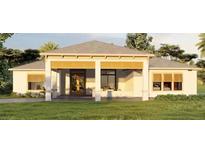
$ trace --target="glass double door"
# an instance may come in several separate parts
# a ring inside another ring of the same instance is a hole
[[[86,95],[86,70],[70,70],[70,95],[75,96],[82,96]]]

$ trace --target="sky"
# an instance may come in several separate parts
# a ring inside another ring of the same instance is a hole
[[[125,44],[126,37],[126,33],[17,33],[7,40],[6,41],[4,45],[9,48],[22,49],[27,49],[31,48],[33,49],[37,49],[44,43],[50,41],[52,41],[56,43],[61,47],[63,47],[88,41],[95,40],[111,43],[118,45],[124,46]],[[199,53],[197,49],[196,44],[199,40],[198,35],[197,33],[147,33],[154,38],[152,44],[155,45],[156,49],[158,49],[159,48],[161,43],[166,43],[171,44],[178,45],[188,53],[194,53],[198,54]]]

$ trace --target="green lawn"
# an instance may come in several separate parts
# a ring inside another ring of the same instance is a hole
[[[198,84],[198,94],[205,94],[205,85]]]
[[[94,101],[90,101],[62,102],[56,102],[26,103],[20,103],[0,104],[0,119],[134,119],[195,119],[205,119],[205,100],[201,101],[170,101],[154,100],[145,102],[137,101],[106,101],[99,103],[95,103]],[[205,86],[198,85],[198,93],[205,93]],[[6,95],[0,95],[0,98],[12,98],[12,96]]]
[[[201,101],[184,102],[186,101],[170,102],[166,101],[166,102],[154,100],[154,101],[141,102],[139,101],[133,102],[135,101],[125,102],[121,101],[115,102],[117,101],[111,101],[96,103],[92,101],[88,102],[89,101],[81,102],[52,102],[48,103],[44,102],[40,103],[26,103],[0,104],[0,119],[205,119],[205,100],[200,102]]]

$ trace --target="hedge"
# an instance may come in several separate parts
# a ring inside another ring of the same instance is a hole
[[[167,95],[158,95],[156,98],[155,96],[155,100],[161,100],[166,101],[164,100],[169,101],[186,101],[201,100],[205,100],[205,95],[187,95],[189,96],[185,95],[173,95],[169,94]]]

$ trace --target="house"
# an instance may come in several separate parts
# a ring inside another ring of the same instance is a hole
[[[154,57],[154,55],[147,52],[137,51],[136,50],[97,41],[91,41],[46,52],[41,54],[44,58],[44,60],[30,63],[10,69],[13,73],[13,92],[19,93],[34,92],[40,92],[45,86],[45,100],[50,101],[54,98],[64,95],[75,96],[87,96],[94,97],[96,101],[100,101],[102,97],[139,97],[143,100],[148,100],[149,98],[164,94],[183,94],[188,95],[197,94],[197,72],[198,68],[189,65]]]

